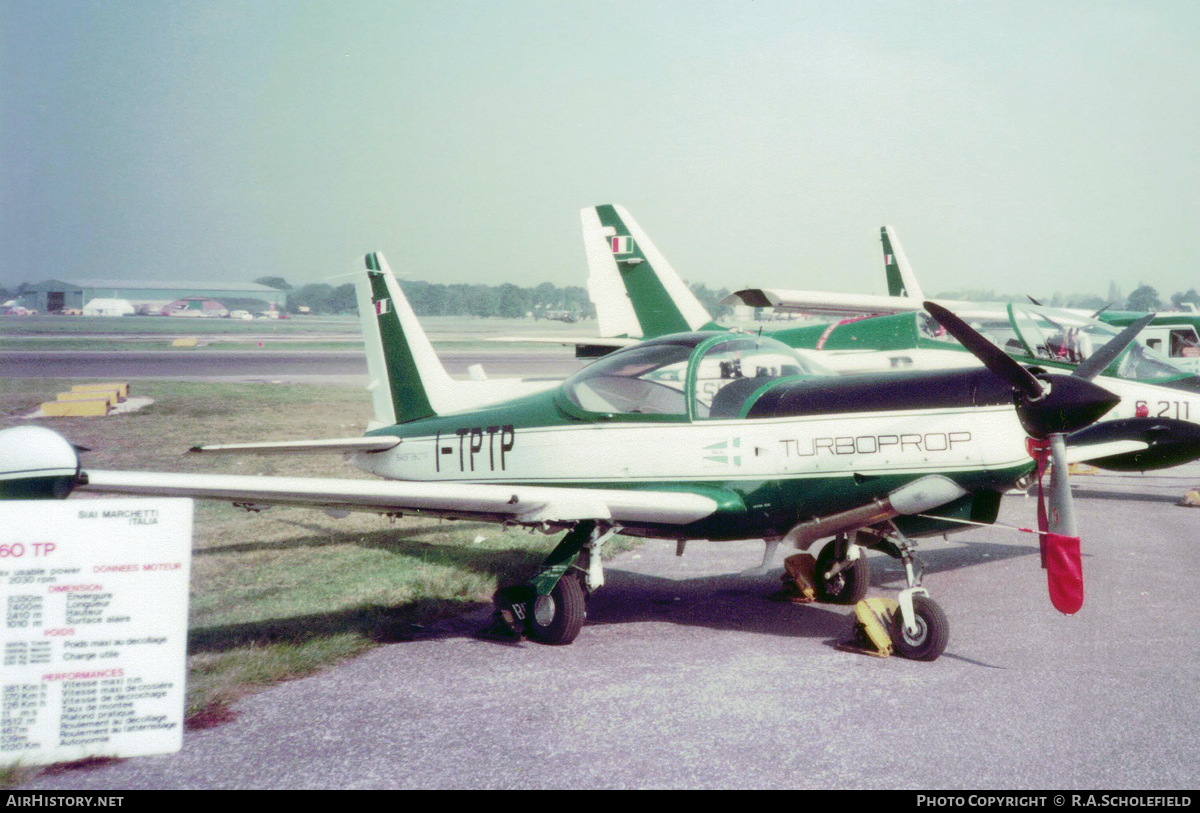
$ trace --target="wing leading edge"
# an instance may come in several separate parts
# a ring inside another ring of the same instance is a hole
[[[437,517],[484,520],[532,525],[571,523],[586,519],[605,520],[620,524],[686,525],[712,515],[719,507],[717,499],[696,493],[634,490],[566,488],[530,486],[371,480],[89,470],[81,478],[79,490],[101,493],[188,497],[261,505],[280,505],[383,512],[408,512]]]

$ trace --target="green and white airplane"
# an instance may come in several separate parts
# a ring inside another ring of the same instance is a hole
[[[880,231],[889,296],[881,296],[828,292],[755,288],[737,291],[729,301],[780,311],[827,315],[874,315],[920,312],[927,297],[922,290],[893,228],[885,225]],[[1194,312],[1154,313],[1137,338],[1148,348],[1160,354],[1174,366],[1187,373],[1200,374],[1200,316]],[[977,302],[934,299],[940,305],[973,322],[1005,322],[1008,302]],[[1142,320],[1148,315],[1144,312],[1116,311],[1104,308],[1094,312],[1077,309],[1054,309],[1060,317],[1085,323],[1096,321],[1120,329]]]
[[[1161,354],[1174,366],[1189,373],[1200,373],[1200,317],[1194,309],[1190,312],[1156,313],[1138,336],[1138,340],[1150,349]],[[917,305],[926,298],[906,257],[893,227],[885,226],[880,230],[890,299],[909,300],[898,304],[910,306]],[[1123,328],[1142,320],[1147,314],[1143,312],[1112,310],[1106,307],[1094,312],[1077,309],[1061,309],[1066,313],[1095,320],[1117,328]],[[1007,309],[1005,303],[953,303],[935,300],[961,315],[971,310],[989,309],[990,317],[1003,319]]]
[[[583,624],[586,597],[604,583],[599,550],[613,532],[678,541],[764,538],[771,550],[783,540],[814,556],[817,594],[826,602],[855,603],[870,584],[865,548],[875,548],[903,560],[907,575],[893,636],[897,652],[918,659],[936,659],[947,645],[948,621],[921,585],[911,539],[995,521],[1003,492],[1055,460],[1048,518],[1040,527],[1052,602],[1063,612],[1077,612],[1083,601],[1079,544],[1066,477],[1063,435],[1089,425],[1117,402],[1115,396],[1079,375],[1040,379],[986,342],[952,314],[935,311],[936,317],[977,351],[986,368],[900,373],[875,377],[816,375],[792,349],[770,337],[726,331],[677,332],[621,349],[597,361],[551,390],[474,409],[459,409],[440,364],[383,258],[371,253],[357,285],[368,352],[376,425],[360,438],[202,446],[196,452],[345,453],[353,465],[384,478],[378,481],[95,470],[81,466],[75,450],[64,438],[40,426],[0,431],[0,497],[62,497],[74,491],[220,499],[253,506],[279,504],[490,521],[566,533],[531,582],[497,594],[498,611],[514,631],[554,645],[572,642]]]
[[[1070,460],[1119,471],[1142,471],[1171,467],[1200,458],[1200,376],[1179,369],[1142,344],[1131,343],[1117,356],[1097,352],[1123,332],[1114,327],[1068,311],[1018,304],[939,303],[971,323],[1022,364],[1034,365],[1052,375],[1070,375],[1084,362],[1084,372],[1122,399],[1102,421],[1068,439]],[[825,292],[747,289],[730,296],[729,302],[828,315],[855,315],[835,322],[767,329],[764,334],[809,354],[808,359],[840,373],[959,368],[979,362],[924,309],[924,302],[907,296],[883,297]],[[616,325],[629,334],[652,337],[680,322],[699,330],[721,330],[690,292],[684,298],[676,292],[686,287],[645,233],[622,206],[605,205],[583,210],[584,236],[590,268],[589,287],[602,325]],[[889,226],[881,231],[889,283],[893,291],[920,291],[910,266]],[[1132,324],[1144,331],[1154,315],[1144,314]]]

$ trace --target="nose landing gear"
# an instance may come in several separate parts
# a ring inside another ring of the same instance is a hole
[[[826,546],[818,557],[816,572],[818,595],[822,600],[840,603],[857,603],[865,596],[867,579],[865,566],[861,586],[854,580],[852,554],[859,553],[858,560],[866,564],[860,548],[871,547],[900,560],[904,566],[907,587],[898,594],[894,609],[890,605],[885,613],[867,614],[876,621],[865,624],[859,618],[859,640],[869,640],[876,648],[871,654],[884,654],[890,648],[897,654],[913,660],[934,661],[944,652],[949,640],[949,624],[944,612],[921,585],[923,572],[914,555],[915,544],[892,526],[886,531],[873,529],[858,531],[853,544],[847,545],[842,535]],[[856,596],[853,602],[836,600],[851,595]],[[890,638],[890,646],[883,639]]]

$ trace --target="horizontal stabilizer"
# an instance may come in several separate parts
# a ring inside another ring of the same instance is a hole
[[[560,338],[544,337],[502,336],[500,337],[488,337],[486,341],[497,342],[554,344],[563,346],[584,344],[594,346],[607,346],[615,349],[634,345],[640,343],[641,339],[617,337],[564,337]]]
[[[327,452],[379,452],[392,448],[400,443],[400,439],[393,436],[378,436],[338,439],[229,444],[199,445],[189,449],[189,453],[240,453],[273,454]]]

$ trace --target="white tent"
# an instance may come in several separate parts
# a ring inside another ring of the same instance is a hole
[[[135,309],[128,300],[120,299],[94,298],[83,307],[83,316],[122,316],[135,313]]]

